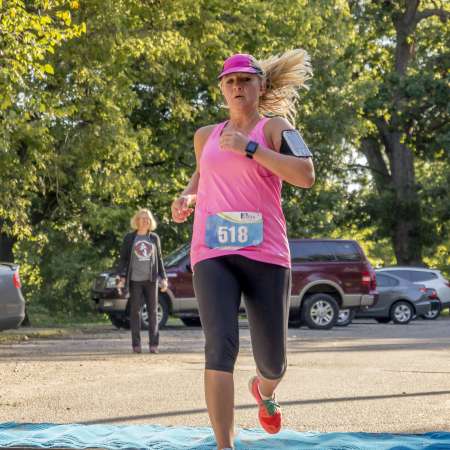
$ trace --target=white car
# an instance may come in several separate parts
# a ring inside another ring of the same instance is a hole
[[[439,270],[416,267],[408,267],[396,266],[394,267],[390,267],[377,269],[377,272],[385,272],[407,280],[411,282],[425,286],[427,288],[431,288],[435,289],[440,300],[443,308],[450,308],[450,283],[442,274]]]

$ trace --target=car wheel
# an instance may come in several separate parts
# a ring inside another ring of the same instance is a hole
[[[130,327],[129,322],[125,316],[116,315],[112,314],[108,314],[109,318],[112,324],[118,329],[122,328],[125,329],[129,329]]]
[[[391,318],[375,318],[375,319],[378,323],[385,324],[389,323],[391,320]]]
[[[431,311],[425,314],[420,316],[422,318],[426,320],[433,320],[437,319],[440,315],[441,314],[441,310],[439,309]]]
[[[160,329],[164,328],[167,322],[169,315],[169,302],[164,294],[159,294],[157,310],[157,314],[158,326]],[[147,307],[145,303],[141,309],[141,330],[148,330],[148,316]]]
[[[356,314],[356,310],[346,309],[341,309],[339,310],[338,319],[336,323],[336,326],[343,327],[345,327],[351,324]]]
[[[303,303],[301,315],[303,321],[310,329],[331,329],[336,323],[338,319],[339,307],[335,299],[331,295],[319,293],[307,297]]]
[[[185,325],[191,327],[201,327],[201,324],[200,317],[182,317],[181,320],[184,324]]]
[[[399,324],[408,324],[412,319],[414,315],[414,310],[412,306],[409,302],[404,301],[400,301],[395,303],[391,308],[390,316],[394,323]]]
[[[302,324],[300,307],[299,309],[295,308],[295,310],[290,310],[288,322],[288,327],[293,328],[300,328]]]
[[[302,324],[301,320],[289,320],[288,323],[288,327],[291,328],[300,328]]]

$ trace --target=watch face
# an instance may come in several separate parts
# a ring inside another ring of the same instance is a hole
[[[251,141],[247,144],[246,151],[247,151],[251,153],[254,153],[256,150],[258,146],[258,143],[254,142],[255,141]]]

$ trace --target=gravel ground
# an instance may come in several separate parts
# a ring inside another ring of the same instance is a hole
[[[203,395],[203,336],[200,329],[175,326],[161,331],[161,354],[131,354],[129,332],[116,330],[106,325],[60,337],[43,339],[31,338],[25,341],[11,344],[0,344],[0,422],[105,423],[142,423],[168,425],[209,426]],[[347,328],[319,331],[302,328],[289,330],[288,347],[288,372],[278,391],[278,398],[283,407],[285,427],[299,431],[348,431],[416,433],[431,431],[450,431],[450,319],[446,317],[431,322],[419,320],[406,326],[378,324],[369,320],[358,320]],[[241,349],[235,372],[236,392],[236,426],[257,427],[256,409],[246,387],[248,378],[255,373],[248,328],[244,321],[241,325]]]

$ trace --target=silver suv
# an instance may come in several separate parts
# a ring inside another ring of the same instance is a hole
[[[423,285],[427,288],[431,288],[435,289],[440,300],[443,308],[450,308],[450,283],[442,274],[439,270],[416,267],[410,267],[397,266],[391,267],[377,269],[377,272],[385,272],[419,285]]]

